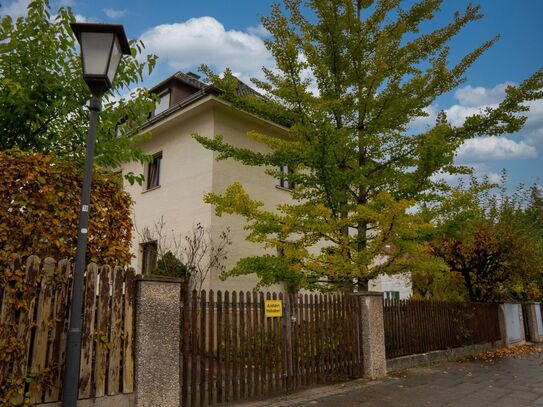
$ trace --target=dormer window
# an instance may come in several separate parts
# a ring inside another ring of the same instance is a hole
[[[161,99],[157,102],[154,114],[157,115],[168,109],[170,106],[170,92],[171,91],[167,90],[157,95]]]

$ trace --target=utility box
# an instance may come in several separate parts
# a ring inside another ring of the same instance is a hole
[[[522,305],[517,303],[505,303],[500,305],[500,326],[502,333],[502,337],[506,346],[516,346],[525,344],[525,336],[522,311]]]

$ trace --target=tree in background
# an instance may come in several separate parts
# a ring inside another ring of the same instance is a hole
[[[25,150],[69,157],[81,161],[85,150],[88,122],[87,104],[91,94],[82,77],[80,59],[76,41],[68,24],[76,20],[69,7],[62,7],[51,17],[48,0],[34,0],[29,3],[27,15],[14,20],[9,16],[3,17],[0,24],[0,151],[15,147]],[[145,89],[139,88],[133,91],[126,97],[121,96],[143,80],[143,75],[152,72],[157,57],[150,55],[142,63],[137,57],[143,47],[142,41],[131,41],[132,57],[122,58],[112,90],[105,96],[97,132],[96,161],[99,165],[115,168],[124,162],[133,160],[142,161],[146,158],[137,145],[138,140],[148,137],[148,133],[129,137],[129,133],[138,128],[154,108],[154,101]],[[125,125],[117,127],[124,120]]]
[[[289,138],[281,139],[253,132],[249,135],[268,146],[268,154],[228,145],[218,134],[213,140],[195,134],[196,139],[207,148],[217,152],[219,160],[231,158],[250,166],[265,166],[270,176],[286,179],[294,188],[291,195],[296,203],[279,205],[275,211],[264,210],[261,203],[252,199],[240,184],[233,184],[222,194],[208,194],[205,201],[214,205],[217,214],[239,214],[247,220],[248,240],[278,251],[282,256],[267,255],[242,259],[225,277],[257,272],[262,286],[285,281],[291,290],[302,288],[323,288],[366,289],[368,280],[384,272],[392,273],[412,269],[424,250],[420,244],[433,227],[421,213],[409,213],[408,208],[437,200],[451,188],[444,182],[435,180],[434,175],[440,171],[452,174],[470,173],[470,169],[452,164],[455,152],[464,141],[482,135],[497,136],[518,131],[526,120],[518,114],[528,109],[522,102],[542,98],[543,69],[518,86],[508,86],[503,102],[467,118],[462,126],[455,127],[449,123],[444,112],[439,114],[435,125],[416,135],[409,131],[409,125],[415,118],[427,115],[425,109],[440,96],[454,89],[464,81],[466,71],[498,38],[487,41],[453,64],[449,58],[449,41],[468,24],[482,17],[479,7],[470,5],[449,23],[430,32],[423,32],[421,27],[438,12],[442,0],[427,0],[405,3],[398,0],[313,0],[303,3],[299,0],[284,0],[284,7],[275,4],[270,15],[261,21],[273,37],[265,43],[275,59],[276,67],[263,68],[265,80],[252,80],[266,96],[239,96],[239,82],[228,70],[220,77],[203,66],[210,80],[225,91],[224,97],[235,106],[289,127]],[[286,166],[293,170],[287,173],[278,169]],[[386,256],[381,256],[387,247],[392,248]]]
[[[520,187],[515,194],[509,196],[503,185],[499,194],[492,194],[491,190],[474,195],[470,191],[466,192],[468,205],[462,210],[457,211],[456,215],[451,215],[437,227],[442,233],[432,244],[434,254],[442,258],[449,268],[453,280],[461,277],[469,300],[482,302],[512,300],[520,301],[541,299],[543,292],[543,226],[540,221],[541,207],[541,190],[535,186],[528,190]]]

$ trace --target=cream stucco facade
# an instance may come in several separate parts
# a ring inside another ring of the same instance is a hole
[[[232,182],[240,182],[252,198],[264,202],[266,208],[271,209],[277,204],[290,201],[290,192],[277,188],[275,179],[266,174],[264,167],[249,167],[230,159],[217,161],[216,154],[204,148],[192,136],[193,132],[210,138],[219,133],[229,144],[263,151],[266,147],[246,135],[248,131],[257,131],[283,138],[287,133],[287,129],[244,112],[234,109],[227,103],[211,94],[160,120],[147,129],[152,132],[152,138],[140,144],[143,152],[151,155],[162,152],[160,175],[160,186],[149,190],[138,184],[131,185],[125,182],[125,188],[134,200],[133,214],[136,231],[132,241],[133,267],[140,271],[142,266],[141,233],[145,228],[152,229],[162,217],[164,224],[164,231],[167,237],[185,235],[198,223],[211,231],[212,236],[217,236],[228,228],[232,243],[228,248],[228,257],[224,264],[230,269],[241,257],[266,253],[266,249],[245,240],[244,220],[236,215],[216,216],[212,207],[203,201],[204,194],[211,192],[222,193]],[[241,277],[220,281],[218,273],[212,273],[202,288],[207,289],[252,289],[256,283],[256,276]],[[146,168],[138,163],[130,163],[123,166],[122,173],[146,174]]]
[[[274,209],[277,204],[291,202],[290,191],[277,187],[277,180],[266,174],[264,167],[245,166],[231,159],[216,161],[217,153],[207,150],[191,136],[195,133],[210,138],[221,134],[227,143],[257,151],[266,151],[267,147],[247,135],[250,130],[277,137],[287,137],[288,129],[234,108],[215,94],[205,94],[200,91],[193,98],[182,95],[190,103],[179,103],[155,118],[150,120],[146,130],[151,132],[152,138],[139,144],[143,152],[150,155],[161,154],[159,186],[148,190],[145,185],[124,183],[125,188],[134,199],[133,214],[136,231],[132,240],[133,267],[141,273],[143,255],[142,244],[146,242],[141,232],[147,228],[151,230],[162,220],[164,225],[163,232],[166,240],[178,239],[189,233],[197,223],[210,231],[212,238],[218,240],[218,236],[228,228],[232,243],[228,248],[228,257],[224,264],[228,270],[244,257],[274,252],[247,241],[244,220],[236,215],[216,216],[211,205],[205,203],[203,199],[207,192],[223,193],[228,186],[239,181],[252,198],[264,203],[265,209]],[[242,290],[252,290],[258,280],[255,275],[232,278],[221,282],[218,270],[214,270],[205,281],[201,289]],[[370,282],[370,289],[381,291],[400,291],[402,299],[411,295],[410,279],[383,276]],[[133,162],[123,165],[122,173],[147,174],[148,166]],[[179,73],[184,85],[202,85],[194,77]],[[276,290],[281,287],[271,287]]]

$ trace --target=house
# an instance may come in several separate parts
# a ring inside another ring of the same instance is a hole
[[[196,223],[209,230],[212,240],[216,240],[228,228],[232,243],[228,248],[228,257],[224,263],[227,268],[233,267],[240,258],[269,252],[260,246],[245,240],[244,220],[236,215],[215,216],[213,207],[203,202],[203,195],[209,192],[222,193],[226,187],[234,182],[240,182],[252,198],[263,202],[268,210],[280,203],[288,203],[291,199],[288,185],[266,175],[263,168],[245,166],[233,160],[216,160],[217,154],[202,147],[191,135],[197,133],[210,138],[220,133],[228,143],[258,151],[265,151],[266,147],[246,135],[251,130],[282,138],[288,136],[287,128],[249,113],[234,108],[227,102],[220,98],[221,90],[211,85],[203,83],[197,74],[179,72],[154,86],[150,91],[161,97],[152,116],[147,122],[143,130],[152,132],[153,137],[141,144],[142,151],[155,157],[153,163],[146,163],[143,168],[138,162],[123,165],[122,172],[143,173],[146,178],[144,184],[124,185],[134,200],[134,221],[136,229],[132,247],[134,256],[133,265],[138,271],[146,272],[154,264],[157,241],[141,232],[151,230],[161,221],[167,239],[188,233]],[[223,281],[219,280],[219,271],[215,270],[204,280],[202,289],[252,289],[257,281],[256,276],[245,276]],[[238,91],[242,94],[257,93],[240,81]]]

